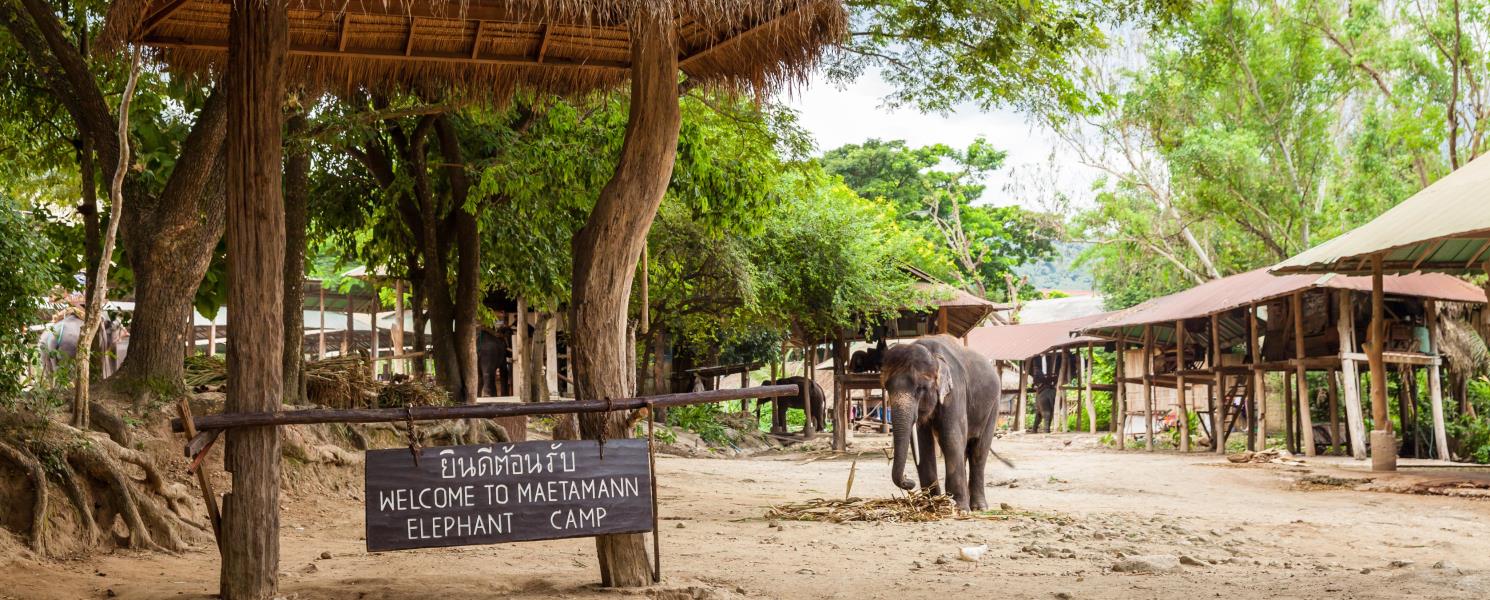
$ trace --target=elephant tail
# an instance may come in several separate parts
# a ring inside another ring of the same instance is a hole
[[[1012,469],[1017,468],[1012,462],[998,454],[995,450],[990,449],[988,453],[1001,462],[1007,467]]]

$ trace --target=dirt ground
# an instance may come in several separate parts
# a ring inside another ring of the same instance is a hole
[[[1005,437],[994,448],[1018,468],[989,461],[989,501],[1009,505],[1005,516],[923,524],[768,522],[762,515],[773,504],[842,496],[854,456],[858,456],[853,495],[873,497],[899,493],[890,482],[884,436],[858,437],[853,454],[783,453],[738,460],[659,457],[663,585],[626,592],[599,590],[592,541],[574,540],[369,554],[364,551],[360,467],[341,468],[341,474],[299,473],[300,479],[331,483],[284,498],[281,588],[285,597],[305,599],[510,598],[945,598],[960,594],[1005,598],[1398,598],[1490,598],[1490,502],[1476,499],[1358,491],[1302,480],[1311,475],[1368,477],[1318,460],[1305,465],[1233,464],[1212,455],[1149,454],[1098,449],[1093,436],[1071,434]],[[121,552],[69,562],[11,562],[0,571],[0,598],[213,598],[218,568],[215,550],[203,548],[178,556]],[[1113,570],[1124,561],[1139,558],[1167,571],[1140,573]],[[958,561],[959,547],[989,545],[980,562]]]

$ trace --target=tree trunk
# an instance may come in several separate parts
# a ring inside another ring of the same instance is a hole
[[[282,357],[284,403],[294,405],[303,403],[302,387],[304,383],[302,376],[304,327],[304,292],[303,287],[306,253],[307,206],[309,199],[309,182],[310,158],[309,149],[304,140],[297,139],[307,128],[307,120],[304,112],[296,112],[287,118],[286,133],[289,138],[284,169],[284,188],[285,254],[283,278],[284,299],[283,314],[284,325]]]
[[[112,379],[114,387],[130,393],[145,389],[179,388],[183,382],[184,324],[192,315],[194,297],[223,233],[226,206],[224,192],[226,164],[221,155],[227,120],[227,94],[219,87],[200,112],[165,189],[157,199],[136,193],[126,204],[121,225],[122,241],[135,278],[135,310],[131,324],[129,353]]]
[[[418,225],[420,232],[417,239],[420,246],[423,275],[423,293],[427,302],[431,349],[434,360],[437,379],[453,398],[463,398],[462,387],[463,382],[456,353],[452,325],[455,315],[455,306],[451,299],[446,258],[441,242],[442,211],[437,197],[429,182],[426,153],[428,134],[435,124],[434,115],[427,115],[421,118],[409,140],[404,156],[413,180],[414,198],[418,211]]]
[[[615,398],[624,396],[628,379],[623,351],[635,351],[624,344],[625,314],[641,248],[670,180],[680,125],[676,54],[673,42],[672,19],[661,8],[640,4],[629,22],[632,44],[632,76],[628,126],[615,173],[602,191],[587,222],[573,239],[573,285],[571,331],[578,400]],[[631,587],[646,585],[651,577],[642,534],[597,536],[596,543],[602,582],[604,586]],[[586,439],[627,437],[625,414],[600,414],[581,417],[581,430]]]
[[[456,236],[457,268],[456,296],[454,304],[453,349],[460,382],[460,403],[475,404],[479,385],[476,345],[477,331],[477,311],[481,300],[480,273],[480,241],[477,217],[467,204],[470,183],[466,173],[459,139],[447,115],[441,115],[434,121],[446,167],[446,172],[451,191],[451,212]]]
[[[284,95],[284,70],[288,41],[287,8],[283,0],[232,3],[229,27],[229,49],[225,68],[229,99],[227,143],[227,186],[228,308],[233,322],[227,358],[228,388],[225,412],[273,411],[281,408],[283,324],[282,320],[285,235],[283,216],[281,106]],[[232,492],[224,497],[221,550],[220,593],[225,600],[270,598],[276,594],[279,559],[279,504],[280,438],[276,427],[235,428],[226,432],[225,467],[232,475]]]

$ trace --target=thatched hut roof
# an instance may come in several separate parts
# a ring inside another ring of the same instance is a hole
[[[562,94],[577,94],[621,84],[629,76],[630,46],[626,17],[634,1],[618,0],[396,0],[289,0],[290,49],[287,70],[292,82],[345,91],[359,87],[444,85],[458,87],[492,97],[504,97],[516,89]],[[804,80],[825,46],[839,42],[848,20],[840,0],[664,0],[676,17],[679,67],[694,83],[763,91]],[[158,57],[175,73],[213,73],[226,57],[230,0],[115,0],[102,38],[105,44],[139,43],[158,49]]]

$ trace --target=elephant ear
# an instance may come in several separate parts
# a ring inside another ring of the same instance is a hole
[[[948,395],[952,392],[952,375],[948,364],[945,358],[941,355],[937,355],[938,361],[937,379],[938,383],[938,404],[943,403]]]

